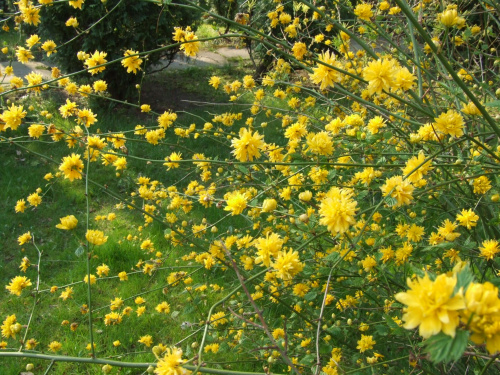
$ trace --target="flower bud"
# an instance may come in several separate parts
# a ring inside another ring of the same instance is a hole
[[[264,212],[271,212],[276,209],[277,205],[277,203],[275,199],[265,199],[263,203],[262,210]]]

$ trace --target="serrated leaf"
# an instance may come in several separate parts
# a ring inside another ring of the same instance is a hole
[[[470,332],[462,330],[457,330],[454,338],[443,333],[442,332],[426,340],[423,344],[426,350],[430,355],[432,361],[436,363],[444,362],[445,363],[458,360],[462,355],[466,348]]]
[[[180,311],[173,311],[171,314],[171,316],[172,318],[176,318],[180,313]]]
[[[388,315],[384,315],[385,320],[390,329],[397,329],[402,328]]]
[[[375,328],[378,334],[382,336],[387,336],[389,333],[389,328],[383,325],[377,325]]]
[[[79,257],[84,254],[85,251],[83,247],[81,246],[80,246],[75,250],[75,254],[78,258]]]
[[[310,301],[314,300],[317,296],[317,293],[313,291],[309,292],[304,296],[304,298],[305,300]]]
[[[340,258],[340,254],[337,252],[333,252],[329,254],[324,258],[324,259],[328,261],[335,262]]]
[[[248,167],[247,169],[245,166],[241,165],[237,165],[236,168],[241,172],[246,175],[249,173]]]

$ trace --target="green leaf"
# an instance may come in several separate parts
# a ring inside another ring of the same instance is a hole
[[[442,332],[427,339],[423,344],[426,350],[430,355],[432,361],[436,363],[444,362],[445,363],[458,360],[462,355],[466,348],[470,332],[462,330],[457,330],[454,338],[443,333]]]
[[[378,334],[382,336],[387,336],[389,333],[389,328],[387,326],[381,325],[377,325],[375,328]],[[392,319],[391,320],[392,322]]]
[[[314,300],[317,296],[317,293],[313,291],[309,292],[304,296],[304,298],[305,300],[310,301]]]
[[[249,169],[242,165],[236,165],[236,168],[241,172],[246,175],[249,174]]]
[[[484,104],[485,107],[500,107],[500,100],[495,100]]]
[[[337,252],[333,252],[329,254],[324,258],[324,259],[328,261],[335,262],[340,258],[340,254]]]
[[[461,271],[457,273],[457,282],[454,289],[454,293],[457,293],[462,287],[464,292],[472,281],[473,281],[474,277],[469,267],[469,265],[466,265]]]
[[[80,257],[84,252],[84,248],[81,246],[79,246],[75,251],[75,255],[78,257]]]

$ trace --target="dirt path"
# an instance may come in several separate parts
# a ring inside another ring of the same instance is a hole
[[[213,51],[203,50],[194,58],[187,58],[182,53],[178,53],[176,57],[168,69],[186,69],[192,67],[223,66],[234,61],[250,59],[248,53],[245,49],[238,49],[230,47],[223,47]],[[51,72],[52,64],[45,62],[38,62],[36,61],[23,64],[16,61],[12,63],[14,74],[18,77],[24,77],[32,72],[35,72],[42,75],[43,79],[46,80],[51,78]],[[8,62],[0,62],[0,80],[2,79],[5,69],[8,65]],[[11,77],[5,77],[3,85],[8,86]],[[162,68],[161,63],[154,67],[157,69]]]

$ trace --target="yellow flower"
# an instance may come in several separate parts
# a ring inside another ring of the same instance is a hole
[[[18,237],[18,242],[20,246],[21,246],[26,243],[29,243],[31,241],[32,237],[30,232],[29,231],[25,233]]]
[[[26,44],[28,48],[31,48],[37,44],[40,43],[40,38],[38,35],[34,34],[35,35],[31,35],[26,41]]]
[[[90,280],[90,285],[94,285],[96,282],[96,276],[92,274],[90,275],[90,279],[88,275],[85,275],[84,280],[83,278],[84,283],[88,284],[89,282],[89,278]]]
[[[120,281],[124,281],[128,280],[128,276],[126,272],[124,271],[120,271],[122,272],[118,273],[118,278],[119,276]]]
[[[127,56],[136,55],[140,52],[131,50],[127,50],[124,54],[126,58],[121,61],[121,63],[126,69],[127,67],[127,73],[131,73],[132,71],[135,75],[137,71],[137,70],[141,70],[140,65],[141,65],[143,61],[139,56],[135,56],[129,57]]]
[[[59,166],[59,170],[63,172],[65,176],[65,179],[72,181],[76,179],[82,179],[82,171],[84,167],[83,161],[80,159],[80,155],[72,153],[71,156],[67,156],[63,157],[63,163]]]
[[[472,283],[469,285],[465,294],[466,308],[462,315],[462,322],[467,325],[472,332],[471,339],[474,343],[480,345],[486,342],[486,348],[489,353],[493,354],[500,351],[500,300],[498,297],[498,288],[486,281],[484,284]]]
[[[101,245],[107,242],[108,236],[104,236],[104,232],[97,230],[87,230],[86,235],[86,239],[87,239],[89,243],[96,245]]]
[[[481,256],[487,260],[492,260],[499,251],[500,253],[499,242],[496,240],[486,240],[482,242],[482,247],[479,247],[480,253]]]
[[[223,325],[229,322],[227,318],[225,318],[225,313],[221,311],[221,312],[214,313],[211,317],[210,322],[210,324],[216,327],[220,325]]]
[[[64,301],[68,300],[67,299],[72,297],[73,292],[73,288],[72,287],[68,287],[64,290],[66,291],[61,292],[60,298]],[[52,292],[52,289],[51,290]]]
[[[62,344],[61,343],[57,341],[54,341],[50,343],[49,346],[48,345],[50,351],[54,352],[54,353],[58,351],[62,348]]]
[[[182,349],[173,347],[175,348],[168,348],[166,349],[164,357],[159,359],[155,371],[154,371],[156,375],[186,375],[190,372],[180,366],[186,361],[182,359]]]
[[[330,51],[326,51],[319,56],[319,61],[325,64],[318,64],[318,67],[313,68],[313,72],[310,76],[311,81],[316,84],[320,84],[320,90],[324,90],[329,87],[341,81],[341,76],[339,72],[331,67],[340,68],[340,63],[336,59],[334,53],[330,54]],[[323,65],[327,64],[331,66]]]
[[[384,197],[389,195],[397,201],[394,207],[398,207],[409,204],[413,198],[412,194],[414,189],[413,185],[407,180],[403,180],[403,176],[394,176],[387,179],[381,189]]]
[[[99,277],[106,276],[108,276],[110,269],[107,265],[103,263],[103,264],[97,267],[97,271],[96,272]]]
[[[476,226],[477,224],[477,220],[479,220],[479,216],[475,214],[472,210],[472,209],[467,210],[463,209],[460,214],[457,215],[456,219],[459,223],[461,225],[465,227],[470,230],[471,228]]]
[[[476,194],[484,194],[490,190],[491,188],[491,183],[487,176],[481,176],[473,180],[473,192]]]
[[[42,49],[47,52],[47,56],[49,56],[53,53],[56,53],[56,45],[54,41],[50,40],[48,40],[42,44]]]
[[[209,86],[210,84],[213,88],[217,90],[221,82],[221,81],[220,77],[216,76],[212,76],[209,81]]]
[[[356,348],[362,353],[367,350],[372,349],[373,349],[373,345],[377,344],[375,340],[373,340],[373,336],[363,335],[361,335],[361,339],[357,341],[358,346]]]
[[[12,279],[10,284],[5,287],[12,294],[19,296],[21,295],[23,289],[27,287],[32,285],[31,281],[28,278],[24,276],[16,276],[16,277]]]
[[[107,83],[103,80],[98,80],[93,83],[93,88],[95,92],[102,92],[107,90]]]
[[[276,200],[271,198],[272,199],[265,199],[262,205],[262,212],[271,212],[276,209],[277,205],[277,201]]]
[[[446,135],[450,135],[454,137],[461,137],[464,133],[464,121],[461,115],[457,112],[453,110],[449,110],[445,113],[443,113],[437,118],[435,118],[434,126],[437,131]]]
[[[88,70],[92,75],[96,74],[105,70],[105,66],[100,67],[96,68],[96,66],[97,66],[107,63],[107,60],[105,58],[108,54],[104,52],[100,52],[96,50],[93,55],[92,55],[88,58],[85,60],[84,64],[88,69]]]
[[[354,10],[354,14],[360,19],[366,21],[370,21],[370,18],[373,17],[372,5],[371,4],[361,3],[363,4],[358,4]]]
[[[122,321],[122,314],[114,312],[112,312],[110,313],[105,315],[105,317],[104,322],[106,326],[112,325],[116,325],[121,323]]]
[[[26,207],[26,203],[24,199],[23,199],[16,201],[15,212],[17,213],[21,212],[21,213],[25,211]]]
[[[26,63],[30,60],[34,58],[34,57],[31,52],[23,47],[18,47],[16,50],[16,56],[19,62],[23,63],[24,64]]]
[[[156,309],[157,312],[167,314],[170,312],[170,305],[165,301],[163,301],[163,302],[157,305],[155,309]]]
[[[1,327],[2,337],[9,338],[11,337],[15,339],[17,333],[19,333],[22,328],[21,324],[18,323],[15,315],[10,315],[4,320]]]
[[[286,281],[292,280],[294,276],[303,270],[304,264],[300,262],[299,255],[295,250],[291,250],[287,252],[285,251],[279,251],[277,255],[276,260],[270,265],[275,269],[276,273],[276,277]]]
[[[394,80],[395,76],[395,70],[393,61],[388,59],[378,59],[380,60],[371,61],[363,70],[362,74],[364,79],[369,83],[367,88],[370,95],[377,94],[381,94],[383,90],[388,92],[392,87],[396,87]]]
[[[416,183],[422,179],[429,171],[433,169],[431,165],[432,165],[431,159],[424,163],[425,159],[426,159],[424,154],[421,150],[417,157],[413,157],[407,161],[406,165],[402,169],[404,175],[410,175],[405,179],[412,183]]]
[[[256,239],[253,244],[256,247],[258,256],[255,259],[255,263],[258,264],[262,262],[264,266],[269,267],[271,263],[271,257],[275,258],[278,254],[282,247],[284,242],[282,238],[276,233],[268,232],[265,237],[261,237]]]
[[[151,335],[146,335],[139,338],[138,342],[143,344],[150,348],[151,344],[152,346],[153,340]]]
[[[332,187],[325,196],[325,197],[321,202],[319,212],[321,225],[326,225],[329,231],[334,235],[341,234],[347,231],[351,225],[356,223],[355,217],[357,209],[357,202],[353,198],[354,192],[351,190]]]
[[[78,222],[78,221],[74,215],[68,215],[68,216],[60,218],[60,222],[62,223],[56,225],[56,228],[65,230],[69,230],[73,229],[77,226]]]
[[[307,137],[307,144],[308,148],[307,151],[310,151],[316,154],[321,155],[327,156],[333,154],[333,143],[332,139],[327,131],[323,131],[318,133],[309,133]]]
[[[65,25],[68,27],[73,27],[75,28],[79,26],[78,20],[74,17],[71,17],[66,21]]]
[[[85,108],[82,110],[78,110],[77,116],[78,116],[77,120],[78,124],[82,124],[86,126],[86,127],[90,127],[92,125],[97,122],[97,116],[89,109]]]
[[[232,139],[232,146],[234,149],[232,152],[239,161],[244,162],[248,161],[252,161],[256,158],[260,157],[260,150],[264,145],[263,136],[256,132],[253,133],[245,128],[241,128],[239,132],[239,138]]]
[[[297,60],[302,60],[304,56],[307,52],[307,47],[305,43],[300,42],[296,42],[293,46],[292,48],[292,52],[294,56]]]
[[[449,27],[456,25],[459,20],[458,13],[456,9],[447,9],[447,10],[439,14],[438,15],[438,19],[444,26]]]
[[[174,168],[178,168],[180,165],[179,163],[175,163],[175,161],[183,160],[182,159],[182,155],[181,153],[174,152],[169,156],[164,158],[167,162],[162,165],[169,167],[166,169],[169,170]]]
[[[37,139],[42,135],[46,128],[44,125],[36,124],[32,124],[28,129],[28,133],[30,137]]]
[[[241,214],[247,206],[247,199],[248,199],[246,194],[235,191],[236,192],[229,193],[226,198],[226,200],[227,206],[223,209],[226,211],[230,211],[232,215],[232,216]]]
[[[35,207],[42,203],[42,199],[36,191],[35,193],[31,194],[27,197],[27,200],[30,205]]]
[[[28,114],[23,110],[23,106],[15,106],[13,103],[12,106],[6,110],[4,110],[1,116],[2,121],[5,122],[5,129],[10,128],[15,131],[20,125],[23,118]]]
[[[409,291],[395,294],[395,299],[407,306],[404,310],[403,320],[405,321],[404,327],[407,329],[412,329],[419,326],[419,334],[424,338],[428,338],[442,331],[448,335],[454,337],[456,329],[459,323],[459,311],[465,308],[465,302],[461,291],[458,293],[454,294],[454,289],[457,281],[455,276],[439,275],[433,282],[426,273],[423,278],[419,277],[415,280],[408,279],[407,283],[410,289]]]

